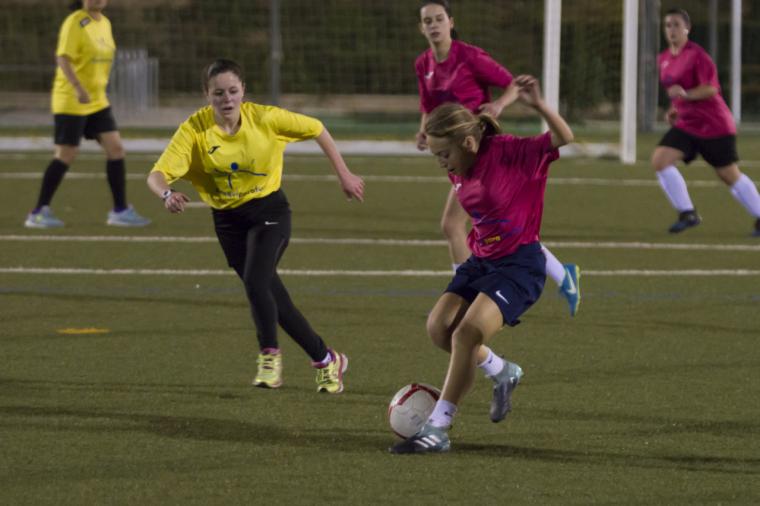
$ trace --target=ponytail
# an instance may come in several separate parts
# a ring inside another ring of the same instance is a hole
[[[83,2],[80,0],[76,0],[78,1],[74,1],[69,4],[69,8],[72,12],[73,11],[79,10],[83,8]]]
[[[502,133],[501,126],[495,118],[489,114],[482,113],[477,116],[480,123],[481,128],[484,137],[488,137]]]
[[[424,133],[428,136],[451,139],[458,142],[468,136],[472,136],[479,142],[484,138],[501,133],[501,128],[497,120],[488,114],[482,113],[477,116],[460,104],[454,103],[445,103],[433,110],[427,118],[424,127]]]

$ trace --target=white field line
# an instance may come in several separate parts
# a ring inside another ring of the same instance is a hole
[[[660,186],[655,178],[649,179],[622,179],[562,177],[549,177],[548,184],[583,186],[650,187]],[[400,183],[442,183],[451,184],[445,176],[404,176],[382,175],[361,175],[366,182]],[[287,181],[314,182],[334,182],[338,180],[334,175],[286,174],[282,178]],[[41,179],[42,172],[0,172],[0,179],[21,180],[32,180]],[[98,173],[67,172],[66,179],[83,180],[104,179],[106,174]],[[718,181],[695,180],[686,182],[689,187],[721,187],[725,185]],[[128,180],[146,180],[146,174],[131,173],[126,176]]]
[[[231,276],[235,273],[231,270],[157,269],[106,269],[84,268],[46,268],[24,267],[8,267],[0,269],[0,274],[34,274],[57,275],[89,275],[162,276]],[[624,276],[635,277],[683,277],[732,276],[737,277],[760,276],[760,270],[751,270],[743,269],[729,270],[725,269],[711,270],[692,269],[688,270],[646,270],[624,269],[622,270],[584,270],[582,275],[596,277]],[[451,277],[452,273],[448,270],[317,270],[278,269],[278,274],[290,276],[327,277]]]
[[[556,248],[579,249],[618,249],[641,250],[677,250],[700,251],[737,251],[760,252],[760,244],[755,245],[745,244],[699,244],[675,243],[619,242],[548,241],[541,241],[545,246]],[[216,243],[218,238],[211,236],[78,236],[56,235],[0,235],[0,242],[118,242],[141,243]],[[447,245],[446,240],[413,240],[391,239],[351,238],[291,238],[290,242],[294,244],[358,245],[375,246],[424,247],[442,247]]]

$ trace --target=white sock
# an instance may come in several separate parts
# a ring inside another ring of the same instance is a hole
[[[565,269],[562,263],[542,244],[541,247],[546,259],[546,273],[555,281],[558,286],[561,286],[566,274]]]
[[[756,186],[752,180],[745,174],[742,174],[735,184],[731,188],[731,192],[734,197],[750,214],[756,218],[760,218],[760,195]]]
[[[447,428],[451,426],[453,417],[457,411],[457,406],[440,398],[436,404],[433,411],[427,421],[427,423],[439,428]]]
[[[460,263],[452,263],[452,268],[455,273],[456,273],[457,269],[463,264]]]
[[[657,171],[657,177],[661,186],[670,202],[673,207],[679,212],[689,211],[695,209],[689,195],[685,181],[678,169],[671,165],[660,171]]]
[[[487,377],[491,377],[495,376],[500,373],[503,369],[505,365],[505,361],[500,357],[493,353],[493,351],[488,347],[488,356],[483,362],[478,364],[478,367],[481,368]]]

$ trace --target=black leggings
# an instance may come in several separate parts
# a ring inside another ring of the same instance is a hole
[[[251,314],[257,329],[257,335],[260,349],[278,348],[277,323],[303,348],[313,361],[322,361],[328,352],[324,342],[293,303],[276,270],[277,265],[288,244],[291,231],[291,219],[289,207],[283,193],[279,191],[261,199],[256,199],[232,210],[214,210],[213,214],[216,233],[229,265],[234,269],[243,282],[250,305]]]

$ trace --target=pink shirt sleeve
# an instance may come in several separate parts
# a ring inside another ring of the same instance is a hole
[[[717,70],[715,64],[706,52],[700,51],[697,58],[695,60],[695,69],[698,85],[710,85],[720,90],[720,86],[717,74]]]
[[[485,51],[479,48],[473,48],[472,54],[468,55],[467,62],[473,74],[479,82],[488,86],[493,86],[501,88],[506,88],[511,84],[513,77],[511,73],[504,67],[497,62]]]
[[[503,147],[503,161],[509,165],[516,168],[526,176],[532,179],[544,177],[548,172],[549,164],[559,158],[559,150],[552,145],[551,138],[551,132],[546,132],[543,134],[532,137],[519,137],[509,136]]]

